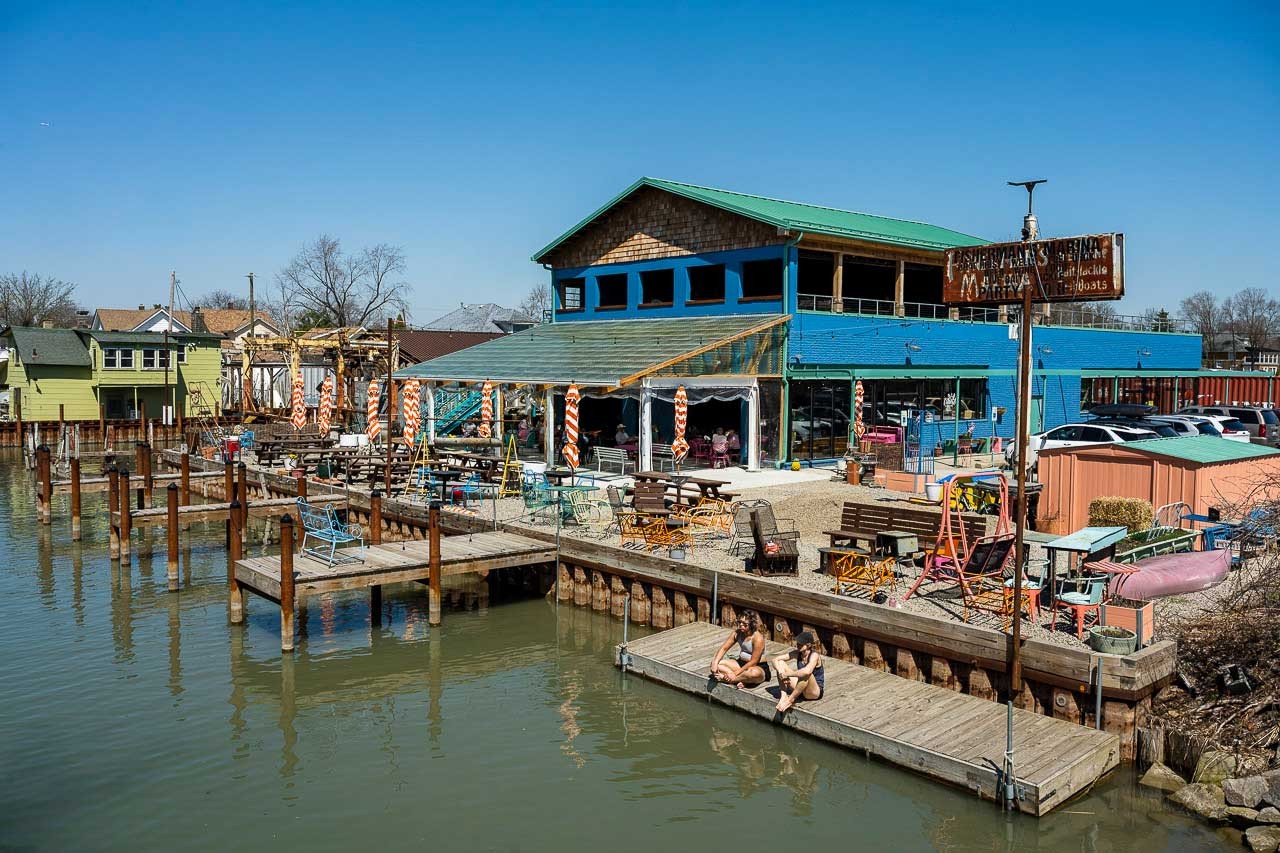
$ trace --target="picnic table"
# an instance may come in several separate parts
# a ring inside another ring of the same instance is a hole
[[[729,485],[730,481],[692,476],[678,476],[674,474],[654,471],[641,471],[632,475],[637,482],[652,482],[666,484],[676,503],[683,503],[685,497],[702,499],[703,498],[731,501],[738,497],[739,493],[726,490],[721,487]],[[697,489],[696,495],[686,487],[692,487]]]

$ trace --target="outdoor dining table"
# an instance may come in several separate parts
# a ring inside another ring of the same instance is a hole
[[[1057,595],[1057,564],[1059,554],[1067,554],[1066,578],[1076,573],[1081,566],[1072,566],[1072,558],[1075,554],[1080,563],[1095,557],[1108,557],[1114,554],[1115,546],[1129,534],[1125,526],[1105,526],[1101,527],[1086,527],[1067,535],[1043,543],[1048,554],[1047,565],[1048,578],[1041,578],[1041,589],[1048,588],[1050,597],[1048,604],[1051,612],[1056,605]]]

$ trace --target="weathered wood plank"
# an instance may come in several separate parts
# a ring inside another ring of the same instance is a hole
[[[991,800],[996,794],[996,769],[1001,765],[1005,743],[1005,707],[944,688],[868,669],[829,657],[824,659],[826,689],[822,700],[801,703],[779,721],[775,714],[776,688],[768,685],[744,691],[720,685],[708,677],[707,664],[726,634],[725,629],[701,623],[692,623],[629,643],[630,669],[653,679],[840,744],[863,749],[893,763],[969,789]],[[1044,813],[1090,785],[1119,762],[1119,738],[1016,708],[1014,714],[1015,753],[1024,759],[1018,766],[1019,808],[1032,814]],[[787,651],[787,645],[769,642],[765,654],[771,658]]]

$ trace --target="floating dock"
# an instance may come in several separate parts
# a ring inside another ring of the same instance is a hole
[[[990,800],[997,799],[1005,756],[1008,709],[1001,704],[824,656],[825,690],[822,700],[800,702],[781,719],[775,710],[779,689],[775,681],[749,690],[722,684],[709,677],[709,663],[729,630],[698,621],[618,646],[617,664],[646,678],[693,693],[836,744],[862,750],[895,765],[962,787]],[[1118,736],[1015,708],[1013,712],[1015,796],[1019,810],[1039,817],[1086,790],[1119,763],[1120,744]],[[788,652],[791,647],[769,641],[765,655],[770,658]]]

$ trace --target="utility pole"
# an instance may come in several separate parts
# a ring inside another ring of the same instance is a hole
[[[244,347],[245,356],[242,360],[242,417],[247,414],[252,393],[252,349]],[[255,273],[251,272],[247,275],[249,286],[249,306],[250,320],[247,337],[251,339],[255,336],[256,324],[254,282]]]
[[[1021,323],[1019,342],[1019,385],[1017,419],[1017,492],[1015,530],[1015,562],[1013,584],[1012,644],[1009,671],[1011,697],[1022,691],[1021,662],[1021,621],[1023,578],[1026,562],[1026,547],[1025,538],[1028,502],[1027,487],[1027,452],[1030,439],[1030,412],[1032,401],[1032,322],[1033,290],[1039,291],[1038,270],[1033,261],[1030,274],[1037,277],[1035,284],[1029,279],[1023,289]],[[1022,186],[1028,191],[1028,208],[1021,233],[1023,242],[1030,243],[1038,239],[1038,223],[1032,209],[1032,199],[1035,186],[1047,182],[1042,179],[1022,182],[1007,182],[1012,186]]]
[[[162,407],[162,424],[168,424],[172,422],[172,413],[176,408],[176,386],[174,396],[170,396],[170,383],[169,379],[170,363],[173,359],[169,341],[170,331],[174,321],[174,297],[176,286],[176,270],[171,270],[169,298],[168,303],[168,317],[166,322],[163,347],[165,362],[164,393]],[[169,413],[164,412],[167,405],[169,409]],[[176,378],[176,365],[175,367],[175,380]]]

